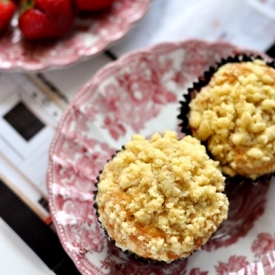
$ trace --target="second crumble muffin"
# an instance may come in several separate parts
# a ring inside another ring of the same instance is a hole
[[[193,135],[202,141],[206,142],[208,150],[212,155],[214,159],[220,162],[223,172],[230,176],[240,175],[250,178],[254,180],[263,175],[271,173],[275,171],[275,69],[267,65],[264,61],[257,59],[252,61],[232,63],[227,63],[219,68],[213,75],[210,81],[206,86],[202,87],[200,91],[190,103],[189,122],[189,126]]]

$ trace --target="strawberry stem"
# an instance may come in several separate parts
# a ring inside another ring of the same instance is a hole
[[[25,0],[21,2],[20,9],[20,14],[22,14],[28,10],[29,9],[33,7],[34,7],[35,3],[35,0]]]

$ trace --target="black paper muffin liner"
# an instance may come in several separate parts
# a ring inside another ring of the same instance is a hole
[[[94,202],[93,207],[94,207],[97,218],[97,220],[101,228],[103,229],[104,233],[108,239],[108,241],[112,242],[120,251],[124,253],[128,256],[133,260],[143,263],[150,264],[158,265],[174,263],[185,258],[180,258],[175,260],[171,262],[160,261],[148,258],[145,258],[140,256],[129,250],[122,250],[120,247],[116,246],[116,241],[111,237],[110,236],[99,219],[100,215],[98,211],[98,206],[96,202],[96,198],[98,193],[98,185],[100,180],[100,176],[103,170],[101,170],[100,172],[99,170],[99,175],[97,176],[95,186],[95,190],[93,191],[94,195]],[[106,163],[110,162],[117,154],[123,150],[125,150],[124,146],[123,145],[121,150],[117,150]]]
[[[188,116],[190,109],[189,104],[193,98],[194,99],[201,89],[209,83],[214,73],[217,72],[220,67],[228,63],[236,63],[253,61],[259,59],[265,62],[269,66],[275,69],[275,60],[268,60],[259,55],[255,55],[251,54],[248,55],[244,54],[238,54],[240,55],[230,56],[227,58],[222,58],[220,62],[218,62],[213,66],[210,67],[204,72],[202,76],[199,76],[197,80],[193,83],[191,87],[187,89],[187,93],[183,95],[183,100],[179,101],[180,106],[179,109],[179,113],[177,117],[180,122],[179,126],[181,133],[192,136],[192,132],[189,126],[189,121]],[[226,182],[234,182],[237,184],[246,183],[251,183],[255,184],[266,181],[271,179],[271,177],[275,175],[275,172],[269,173],[261,176],[255,179],[256,180],[239,175],[233,177],[223,174],[226,178]],[[210,158],[214,159],[212,155],[208,150],[206,142],[201,142],[206,148],[208,154]]]

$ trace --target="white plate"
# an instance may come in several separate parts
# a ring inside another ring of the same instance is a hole
[[[65,37],[54,42],[41,42],[25,41],[22,37],[17,25],[16,17],[12,22],[12,27],[7,30],[4,34],[0,35],[0,70],[5,71],[39,71],[49,69],[61,68],[87,58],[93,57],[112,45],[126,35],[135,23],[141,19],[145,14],[149,7],[151,0],[116,0],[110,9],[90,16],[82,17],[78,17],[71,32]]]
[[[230,202],[229,218],[221,226],[206,245],[187,259],[168,264],[158,265],[145,264],[131,259],[109,242],[98,224],[93,207],[93,193],[96,176],[113,153],[129,140],[133,133],[139,133],[148,136],[157,131],[170,130],[178,130],[177,113],[182,95],[194,80],[207,68],[224,57],[240,53],[248,53],[253,51],[239,49],[233,45],[221,42],[213,43],[197,40],[191,40],[177,43],[165,43],[131,53],[106,66],[96,74],[94,78],[79,91],[72,104],[67,110],[61,122],[51,147],[49,168],[47,180],[51,213],[63,246],[81,272],[86,275],[91,274],[155,275],[174,274],[198,275],[215,274],[219,275],[232,274],[240,275],[265,274],[275,274],[275,221],[274,217],[275,201],[275,183],[265,183],[254,185],[227,186],[227,192]]]

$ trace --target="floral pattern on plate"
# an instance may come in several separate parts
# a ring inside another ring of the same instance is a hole
[[[268,181],[252,185],[228,185],[226,191],[231,202],[229,218],[218,230],[204,247],[188,258],[168,264],[147,264],[136,260],[117,249],[108,239],[99,227],[93,206],[93,193],[97,176],[108,159],[128,141],[133,133],[139,133],[148,136],[157,131],[161,132],[169,129],[179,131],[177,117],[179,105],[182,95],[196,78],[201,75],[209,66],[213,65],[222,58],[241,53],[254,53],[253,51],[240,49],[233,45],[222,42],[211,43],[199,40],[190,40],[176,43],[164,43],[128,54],[103,68],[78,92],[70,107],[66,110],[51,147],[47,181],[49,194],[50,210],[62,244],[82,274],[87,275],[121,274],[126,275],[151,275],[180,274],[184,275],[229,274],[245,274],[235,273],[251,264],[257,267],[257,261],[264,260],[263,264],[269,271],[268,256],[274,249],[275,222],[273,218],[275,203],[271,196],[275,194],[275,185]]]
[[[17,28],[17,19],[12,20],[12,27],[8,29],[5,33],[0,35],[0,70],[13,71],[39,71],[49,69],[60,68],[67,65],[72,64],[85,58],[91,57],[103,51],[128,33],[132,26],[144,16],[149,7],[151,0],[116,0],[111,8],[96,15],[78,17],[71,32],[61,39],[55,42],[35,42],[25,41]]]

